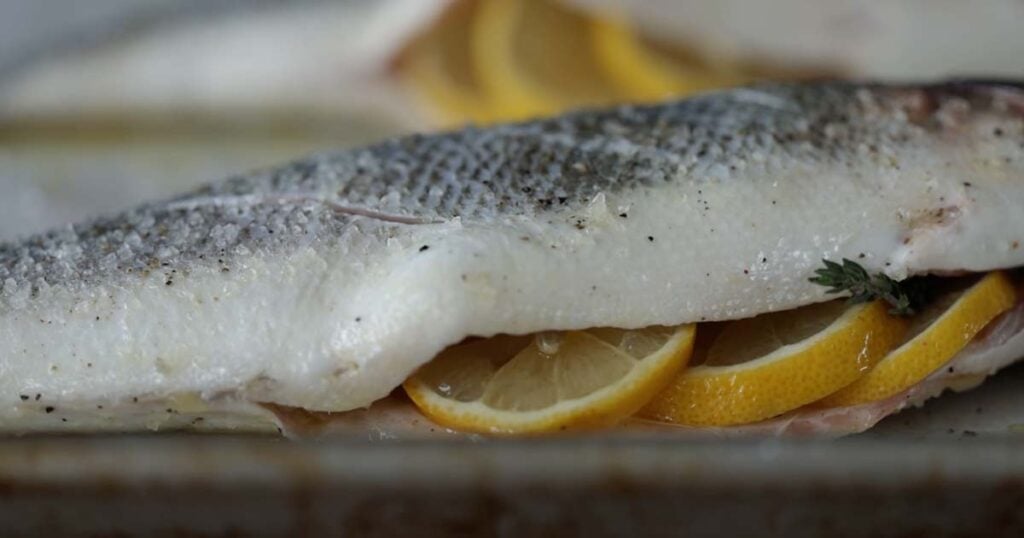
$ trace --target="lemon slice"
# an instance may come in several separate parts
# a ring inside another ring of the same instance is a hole
[[[664,54],[647,44],[636,34],[631,25],[613,16],[592,19],[590,34],[598,65],[608,78],[633,100],[642,101],[653,101],[738,84],[745,79],[736,73],[714,69],[693,58]]]
[[[599,64],[613,82],[617,84],[628,94],[642,100],[655,100],[675,95],[681,94],[686,85],[685,81],[675,73],[669,65],[649,53],[638,40],[629,25],[611,18],[593,19],[591,30],[592,39]]]
[[[633,100],[655,100],[733,85],[742,81],[739,77],[717,73],[709,69],[683,63],[648,47],[634,32],[631,26],[612,17],[594,18],[591,27],[591,37],[600,69],[612,82]]]
[[[701,341],[694,363],[639,412],[641,417],[658,421],[697,426],[721,426],[751,423],[775,416],[820,399],[854,382],[899,343],[907,327],[906,321],[890,316],[884,303],[877,302],[848,306],[841,301],[833,301],[788,311],[773,313],[719,325],[710,331],[708,341]]]
[[[597,65],[590,46],[588,17],[550,0],[481,0],[472,30],[472,52],[475,67],[488,96],[501,106],[503,114],[510,119],[520,119],[557,113],[569,107],[610,103],[623,98]]]
[[[434,422],[456,429],[491,434],[538,433],[575,429],[585,429],[611,426],[631,416],[678,374],[690,358],[695,334],[694,324],[674,328],[652,327],[640,330],[599,329],[541,334],[534,336],[502,336],[469,342],[449,348],[407,380],[403,386],[417,407]]]
[[[557,112],[559,106],[544,94],[538,84],[523,74],[517,63],[514,42],[522,7],[519,2],[510,2],[503,0],[482,0],[479,6],[480,13],[473,23],[471,50],[475,65],[481,76],[482,85],[491,97],[502,106],[504,115],[511,119],[520,119]]]
[[[912,386],[943,366],[961,350],[991,321],[1016,303],[1017,295],[1014,285],[1004,272],[994,272],[987,275],[968,288],[949,292],[933,301],[931,305],[912,320],[908,340],[879,362],[872,370],[852,384],[821,401],[821,405],[833,407],[854,405],[888,398]]]
[[[425,34],[412,42],[400,60],[401,71],[414,91],[425,99],[430,109],[439,114],[442,123],[456,125],[470,121],[485,123],[501,119],[500,111],[485,98],[469,53],[469,25],[475,14],[476,5],[472,3],[460,3],[453,6],[436,25]]]

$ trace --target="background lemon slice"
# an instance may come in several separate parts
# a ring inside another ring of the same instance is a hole
[[[641,417],[666,422],[696,426],[720,426],[750,423],[776,416],[831,394],[855,381],[898,344],[907,328],[907,321],[889,316],[886,304],[879,302],[848,306],[840,300],[718,325],[706,332],[701,328],[702,337],[694,358],[695,365],[687,369],[639,412]]]
[[[469,2],[462,2],[454,5],[435,26],[415,41],[401,60],[403,74],[410,84],[429,102],[437,106],[427,107],[440,113],[440,123],[448,125],[458,125],[467,121],[486,123],[501,119],[499,108],[492,105],[483,92],[469,52],[469,26],[475,14],[476,4]]]
[[[821,405],[830,407],[847,406],[888,398],[912,386],[943,366],[971,341],[990,321],[1017,303],[1016,288],[1004,272],[992,272],[966,289],[953,290],[936,299],[912,320],[908,340],[878,363],[872,370],[852,384],[821,401]]]
[[[483,87],[487,93],[501,108],[506,118],[521,119],[554,113],[560,109],[560,105],[546,95],[537,82],[524,74],[519,62],[515,44],[515,37],[519,30],[523,7],[520,3],[501,0],[480,0],[479,14],[473,22],[471,42],[471,53]]]
[[[553,114],[570,107],[612,103],[626,97],[618,92],[615,85],[611,84],[597,64],[590,46],[588,17],[559,3],[546,0],[480,0],[472,31],[472,52],[482,85],[508,118],[520,119]]]
[[[721,62],[717,69],[693,57],[671,56],[660,52],[642,39],[625,19],[610,16],[591,19],[590,35],[599,69],[631,100],[645,102],[740,84],[746,80],[737,71],[728,69],[731,65],[727,62]]]
[[[554,114],[577,107],[651,101],[740,84],[755,78],[792,78],[776,69],[760,69],[759,64],[745,65],[726,57],[711,57],[707,51],[670,45],[641,35],[629,20],[613,13],[601,17],[558,0],[466,0],[454,3],[440,20],[406,47],[398,64],[399,71],[429,110],[436,112],[444,124],[479,123],[525,119]]]
[[[695,334],[694,324],[672,328],[654,327],[631,331],[615,329],[543,333],[533,336],[503,336],[473,341],[449,348],[407,380],[403,386],[417,407],[431,420],[454,429],[493,434],[536,433],[612,426],[632,415],[678,374],[690,358]]]

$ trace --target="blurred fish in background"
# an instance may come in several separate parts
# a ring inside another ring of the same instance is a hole
[[[0,241],[183,190],[201,182],[319,150],[355,145],[393,134],[534,117],[577,107],[655,101],[754,81],[833,77],[933,78],[955,76],[1024,76],[1024,3],[1017,0],[772,0],[306,0],[286,2],[259,0],[0,0]]]
[[[309,0],[286,2],[259,0],[0,0],[0,240],[185,190],[199,182],[292,158],[314,150],[347,145],[426,126],[392,71],[393,59],[409,38],[443,10],[446,2],[406,0],[328,2]]]

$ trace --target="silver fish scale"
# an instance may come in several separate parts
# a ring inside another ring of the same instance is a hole
[[[173,286],[177,280],[188,277],[189,266],[197,262],[214,265],[227,274],[238,258],[285,247],[293,248],[340,236],[353,217],[326,211],[322,204],[257,202],[240,204],[212,204],[193,207],[168,208],[164,205],[146,206],[113,218],[104,218],[35,236],[20,242],[0,245],[0,304],[11,307],[36,297],[50,287],[59,285],[73,291],[98,282],[113,282],[119,277],[162,275],[167,286]]]
[[[974,104],[982,97],[968,84],[900,87],[821,83],[744,88],[661,105],[578,112],[551,119],[431,135],[407,136],[364,148],[310,157],[272,170],[230,178],[166,202],[146,205],[114,217],[102,218],[0,246],[0,302],[10,305],[15,298],[30,297],[49,286],[79,287],[156,271],[165,272],[170,286],[195,263],[219,264],[226,272],[239,257],[335,240],[354,219],[373,218],[400,223],[432,222],[457,217],[477,221],[504,215],[535,215],[547,211],[582,206],[600,192],[622,192],[677,181],[729,180],[764,155],[779,162],[790,160],[856,165],[859,153],[854,148],[896,146],[929,131],[934,120],[914,116],[914,107],[935,110],[943,100],[968,98]]]
[[[734,170],[754,153],[814,160],[848,158],[851,144],[881,142],[892,134],[878,120],[883,119],[908,136],[913,127],[895,114],[867,118],[870,108],[857,94],[858,86],[834,84],[798,86],[767,86],[709,95],[666,105],[579,112],[551,119],[484,129],[473,128],[437,135],[416,135],[388,141],[364,149],[319,156],[259,175],[240,177],[212,185],[192,196],[220,197],[274,193],[303,193],[346,206],[368,208],[385,213],[429,220],[486,218],[504,213],[530,215],[559,206],[584,204],[599,192],[615,192],[686,177],[700,181],[715,166]]]

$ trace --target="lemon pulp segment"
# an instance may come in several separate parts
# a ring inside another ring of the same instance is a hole
[[[461,430],[493,434],[536,433],[612,426],[632,415],[675,377],[688,361],[694,341],[695,325],[685,325],[673,328],[655,327],[631,331],[615,329],[542,333],[534,336],[502,336],[469,342],[449,348],[407,380],[403,387],[417,407],[429,418],[440,424]]]

